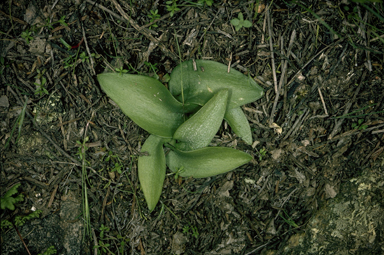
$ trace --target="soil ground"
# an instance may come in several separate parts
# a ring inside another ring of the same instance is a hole
[[[305,5],[281,1],[266,2],[250,1],[214,1],[213,5],[177,1],[178,9],[171,15],[164,1],[117,1],[65,0],[57,2],[14,0],[1,3],[1,85],[0,89],[1,192],[3,196],[14,184],[21,183],[19,190],[25,199],[16,205],[15,211],[1,210],[1,219],[13,220],[16,215],[25,215],[36,209],[42,210],[41,218],[58,214],[70,192],[82,202],[82,186],[87,184],[92,236],[85,241],[84,252],[93,252],[94,242],[104,245],[104,254],[134,254],[254,254],[273,250],[281,253],[290,237],[303,231],[310,218],[329,200],[337,196],[343,183],[368,171],[382,178],[384,165],[384,112],[383,49],[384,11],[382,3],[366,4],[308,1]],[[224,122],[212,143],[245,151],[254,157],[251,162],[229,173],[206,179],[182,179],[170,174],[166,176],[160,202],[151,214],[148,210],[138,181],[137,162],[141,146],[149,135],[128,118],[101,90],[95,75],[105,71],[147,75],[158,78],[167,86],[166,77],[179,63],[192,58],[213,60],[228,65],[255,79],[265,92],[265,97],[243,107],[252,128],[254,144],[246,145]],[[81,144],[87,136],[86,145],[87,183],[82,182]],[[253,24],[238,30],[229,22],[240,13]],[[25,117],[19,132],[17,122],[26,101]],[[159,15],[155,22],[148,15],[157,11]],[[383,238],[384,230],[376,229],[378,237]],[[83,221],[82,213],[75,220]]]

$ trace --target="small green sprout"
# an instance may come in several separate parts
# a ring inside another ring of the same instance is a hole
[[[173,17],[174,13],[180,10],[180,8],[178,8],[177,4],[177,0],[171,0],[173,1],[168,1],[166,2],[167,6],[166,4],[167,11],[171,12],[170,13],[170,16]]]
[[[153,64],[145,61],[144,64],[150,68],[153,72],[154,74],[154,78],[158,80],[159,78],[159,76],[157,74],[158,70],[157,65],[157,63]]]
[[[73,67],[75,64],[77,56],[77,54],[73,54],[75,55],[71,55],[66,58],[63,59],[64,65],[64,67],[65,69]]]
[[[38,255],[50,255],[57,254],[57,251],[54,246],[50,246],[46,251],[41,254],[40,252]]]
[[[109,170],[113,172],[118,172],[120,174],[122,173],[123,165],[121,161],[118,156],[119,155],[113,155],[113,152],[109,150],[108,155],[105,160],[105,162],[111,162],[113,165],[113,167]]]
[[[160,18],[161,16],[162,15],[158,14],[158,10],[156,9],[155,11],[151,10],[150,9],[150,14],[148,15],[147,16],[151,19],[150,22],[151,23]],[[158,27],[158,25],[156,24],[154,24],[150,26],[149,29]]]
[[[32,32],[29,31],[29,30],[25,30],[27,31],[23,31],[21,34],[21,37],[26,40],[26,43],[29,44],[31,40],[33,40]]]
[[[213,2],[213,0],[199,0],[198,3],[199,4],[203,5],[206,4],[208,5],[206,6],[212,6]]]
[[[199,234],[198,229],[197,231],[197,227],[193,226],[192,229],[192,236],[196,238],[198,238]]]
[[[183,228],[183,233],[187,234],[189,232],[190,228],[190,226],[189,225],[185,225]]]
[[[185,234],[189,234],[189,230],[192,230],[192,236],[196,238],[198,238],[199,234],[199,233],[196,226],[185,225],[183,228],[183,233]]]
[[[82,52],[79,56],[83,63],[84,62],[86,61],[89,62],[89,58],[91,58],[84,52]],[[99,54],[91,53],[91,57],[96,58],[96,59],[100,57],[100,55]]]
[[[263,149],[260,149],[259,154],[259,160],[261,161],[264,155],[265,157],[267,150],[265,148],[261,148]]]
[[[299,227],[293,220],[286,212],[284,209],[283,211],[287,218],[284,218],[284,217],[281,212],[279,215],[287,224],[288,224],[295,228],[298,228]]]
[[[43,76],[46,70],[41,71],[38,69],[37,68],[37,72],[38,74],[34,77],[37,79],[39,79],[40,83],[39,82],[35,82],[34,85],[36,85],[35,95],[41,96],[45,94],[49,94],[47,90],[44,86],[46,83],[46,78]]]
[[[179,169],[177,169],[179,170],[174,173],[174,177],[175,181],[177,181],[179,177],[180,173],[184,172],[184,167],[183,166]]]
[[[110,228],[105,226],[102,224],[101,225],[100,229],[99,227],[100,233],[100,238],[103,239],[104,237],[104,232],[109,232]]]
[[[85,138],[83,143],[77,140],[76,142],[78,145],[79,146],[78,151],[76,154],[78,157],[79,155],[80,160],[83,160],[85,153],[88,149],[87,145],[86,147],[85,144],[87,141],[88,143],[89,137],[87,137]]]
[[[125,69],[122,67],[118,68],[115,68],[115,72],[116,70],[119,74],[123,75],[122,74],[128,73],[129,70]]]
[[[63,26],[67,26],[69,25],[65,22],[65,18],[66,16],[65,15],[61,17],[60,20],[56,21],[59,23]]]
[[[252,26],[252,23],[250,21],[246,20],[243,19],[243,14],[241,12],[238,14],[238,18],[235,18],[230,21],[233,26],[235,27],[236,31],[238,31],[243,27],[244,27],[248,28]]]
[[[86,56],[88,55],[84,52],[82,52],[79,56],[83,63],[84,62],[89,60],[89,56]]]
[[[53,29],[53,25],[57,23],[59,23],[63,26],[67,26],[66,27],[69,25],[65,22],[65,17],[67,16],[63,15],[65,16],[62,16],[59,20],[55,22],[51,22],[49,18],[48,17],[45,21],[45,26],[50,29]]]
[[[105,238],[105,232],[109,232],[110,228],[103,225],[103,223],[99,229],[100,231],[100,236],[99,234],[100,239],[98,240],[98,244],[94,246],[94,248],[101,249],[101,254],[105,253],[110,254],[115,254],[109,249],[110,245],[111,244],[105,242],[108,241],[108,238]]]
[[[364,121],[364,119],[360,119],[359,118],[358,123],[352,123],[352,127],[353,129],[364,130],[369,126],[365,125],[362,125],[362,124]]]

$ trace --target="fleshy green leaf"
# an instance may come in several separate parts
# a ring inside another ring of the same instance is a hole
[[[122,111],[138,125],[150,133],[158,136],[171,138],[175,131],[184,120],[183,107],[158,80],[145,76],[128,74],[108,73],[98,74],[98,80],[102,88],[109,97],[118,104]]]
[[[248,162],[252,159],[251,155],[235,149],[224,147],[207,147],[191,151],[186,151],[175,150],[168,153],[166,157],[166,161],[169,168],[174,172],[180,174],[178,175],[184,177],[205,178],[228,172]]]
[[[243,22],[243,26],[247,28],[252,26],[252,23],[249,21],[248,20],[244,20]]]
[[[214,61],[204,60],[195,60],[197,70],[194,69],[192,60],[188,60],[175,67],[171,75],[171,79],[169,83],[170,92],[181,102],[182,98],[181,84],[183,83],[184,97],[184,103],[187,105],[203,105],[218,91],[224,89],[229,89],[229,96],[228,109],[232,109],[248,103],[253,102],[262,97],[264,93],[262,88],[251,78],[232,68],[228,74],[227,69],[229,68],[225,65]]]
[[[227,107],[228,95],[228,91],[229,90],[225,89],[218,92],[197,112],[189,119],[182,124],[176,131],[173,138],[181,142],[181,143],[176,145],[179,149],[186,150],[192,150],[208,146],[220,127]]]
[[[237,26],[239,26],[240,22],[240,20],[236,18],[235,18],[230,21],[232,25],[236,27]]]
[[[231,127],[234,132],[235,133],[245,141],[248,145],[252,145],[252,134],[249,123],[243,111],[240,107],[239,107],[228,110],[226,111],[224,118],[228,123]]]
[[[142,153],[146,152],[149,155],[140,156],[138,160],[138,174],[140,182],[141,187],[143,191],[146,202],[150,211],[154,209],[160,197],[162,191],[164,179],[165,179],[166,167],[165,154],[164,156],[163,144],[166,140],[162,138],[152,135],[150,135],[143,145],[141,151]]]
[[[243,19],[243,14],[241,12],[238,14],[238,18],[241,22],[245,19]]]

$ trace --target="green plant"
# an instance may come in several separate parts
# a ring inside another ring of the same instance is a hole
[[[259,154],[259,159],[261,162],[264,155],[265,157],[267,150],[265,148],[261,148],[263,149],[260,149]]]
[[[159,76],[157,74],[158,70],[157,65],[157,63],[153,64],[149,62],[145,61],[144,64],[150,68],[153,72],[154,73],[153,77],[156,79],[159,79]]]
[[[19,194],[15,197],[12,196],[18,193],[18,188],[21,184],[19,183],[17,184],[16,184],[5,193],[0,199],[0,206],[3,210],[6,208],[13,210],[15,209],[15,203],[22,201],[24,199],[22,194]]]
[[[99,235],[98,244],[94,246],[99,252],[101,254],[105,253],[106,254],[114,254],[112,255],[116,254],[112,252],[109,247],[110,247],[109,240],[117,240],[120,242],[120,246],[119,250],[120,254],[124,254],[124,248],[127,241],[129,241],[129,239],[125,238],[122,236],[118,234],[117,237],[118,238],[112,237],[106,237],[106,233],[110,231],[110,228],[102,224],[100,228],[99,227],[100,232]]]
[[[35,218],[39,218],[39,217],[42,212],[42,210],[37,210],[27,215],[17,215],[14,220],[14,225],[18,227],[23,226],[27,221]],[[13,225],[10,221],[6,220],[1,220],[1,229],[11,228]]]
[[[230,21],[233,26],[234,26],[236,31],[238,31],[243,27],[244,27],[248,28],[252,26],[252,22],[243,19],[243,14],[241,12],[238,14],[238,18],[235,18]]]
[[[185,234],[189,234],[190,232],[188,231],[192,230],[192,236],[196,238],[198,238],[199,234],[199,233],[196,226],[185,225],[183,228],[183,233]]]
[[[68,25],[65,21],[65,17],[66,17],[65,15],[61,17],[58,21],[52,22],[51,22],[49,18],[46,18],[45,23],[45,27],[50,28],[48,29],[53,29],[53,25],[59,23],[63,26],[68,26]]]
[[[65,15],[61,17],[57,22],[61,24],[63,26],[67,26],[69,25],[65,22],[65,18],[66,16]]]
[[[38,255],[50,255],[57,254],[57,251],[54,246],[50,246],[47,250],[42,253],[43,254],[39,253]]]
[[[358,119],[358,122],[356,123],[352,123],[352,127],[353,129],[364,130],[369,126],[365,125],[362,125],[362,124],[364,121],[364,119]]]
[[[151,23],[160,18],[161,16],[162,15],[158,14],[158,10],[156,9],[155,11],[151,10],[150,9],[150,14],[146,15],[151,19],[150,22]],[[156,24],[154,24],[150,26],[149,29],[158,27],[158,25]]]
[[[198,229],[197,231],[197,227],[193,226],[192,229],[192,236],[196,238],[198,238],[199,234]]]
[[[122,69],[124,68],[122,67],[118,68],[115,68],[115,72],[116,70],[120,75],[121,73],[121,75],[129,72],[130,71],[126,69]]]
[[[107,156],[104,161],[107,162],[111,162],[112,166],[108,170],[112,172],[118,172],[120,175],[122,172],[123,165],[118,155],[114,155],[112,151],[109,151]]]
[[[41,96],[45,94],[49,94],[47,90],[44,86],[46,82],[46,78],[43,76],[46,70],[41,71],[38,69],[37,68],[37,72],[38,74],[34,77],[38,80],[33,84],[36,85],[35,95]]]
[[[95,248],[101,248],[101,251],[105,253],[108,251],[110,252],[111,251],[107,248],[111,245],[107,243],[104,243],[104,236],[105,232],[109,232],[110,228],[105,226],[102,224],[100,228],[99,227],[100,233],[99,235],[100,239],[98,241],[98,245],[95,246]]]
[[[156,74],[157,70],[158,72],[157,63],[153,64],[149,62],[145,61],[144,64],[147,66]]]
[[[24,200],[24,198],[22,194],[18,194],[16,197],[12,196],[18,193],[18,188],[21,184],[20,183],[16,184],[4,194],[5,195],[0,198],[0,203],[1,209],[5,210],[3,209],[15,210],[15,204]],[[22,226],[26,223],[25,222],[34,218],[38,218],[39,216],[42,212],[41,210],[37,210],[27,215],[17,215],[14,220],[15,227],[16,226]],[[10,221],[6,220],[1,220],[1,229],[9,228],[13,226],[13,225]]]
[[[218,147],[207,147],[219,129],[226,113],[236,108],[235,113],[229,113],[237,118],[229,118],[229,123],[234,130],[242,130],[241,137],[246,137],[247,143],[252,144],[252,137],[249,125],[240,106],[255,101],[263,95],[263,91],[252,78],[246,76],[235,70],[228,73],[226,65],[211,61],[203,60],[189,60],[174,68],[168,85],[169,91],[158,80],[145,76],[139,75],[111,73],[98,74],[98,79],[102,88],[109,97],[117,103],[125,114],[138,125],[151,134],[144,143],[141,150],[142,154],[138,160],[138,173],[141,187],[150,212],[154,209],[160,197],[166,172],[166,165],[177,176],[185,177],[204,178],[228,172],[250,161],[252,157],[246,153],[232,148]],[[239,125],[236,121],[239,114],[242,120]],[[165,156],[164,146],[170,149]]]
[[[198,3],[199,4],[203,5],[206,4],[208,5],[206,6],[212,6],[213,2],[213,0],[199,0]]]
[[[279,213],[279,215],[285,222],[293,227],[297,228],[298,227],[299,227],[294,221],[286,212],[284,209],[283,211],[286,216],[286,218],[283,218],[285,217],[281,214],[283,213]]]
[[[28,30],[26,30],[21,33],[21,37],[26,40],[26,43],[29,44],[31,40],[33,40],[32,32],[27,29]]]
[[[39,218],[39,216],[42,212],[42,210],[37,210],[27,215],[19,216],[21,215],[16,216],[15,219],[15,225],[18,226],[22,226],[24,225],[26,221],[36,218]]]
[[[190,228],[190,226],[189,225],[185,225],[183,228],[183,233],[187,234],[189,232]]]
[[[89,149],[87,148],[89,147],[85,146],[85,144],[88,140],[90,138],[86,137],[83,143],[79,141],[76,141],[76,142],[78,146],[78,152],[76,154],[79,158],[81,160],[85,159],[85,152]]]
[[[77,55],[71,55],[63,59],[64,65],[64,67],[65,69],[70,68],[74,66],[76,58],[75,60],[75,56]]]
[[[82,62],[89,61],[89,57],[90,58],[85,52],[82,52],[79,56],[82,61]],[[92,58],[93,57],[96,57],[96,54],[95,53],[91,53]]]
[[[171,12],[170,13],[170,16],[173,17],[174,13],[180,10],[180,8],[178,8],[177,1],[179,0],[172,0],[170,1],[166,1],[166,5],[167,11]]]

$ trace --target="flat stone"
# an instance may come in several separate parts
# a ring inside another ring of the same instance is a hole
[[[32,40],[29,45],[30,46],[29,51],[34,54],[38,54],[40,55],[44,54],[46,45],[46,39],[36,38]]]

